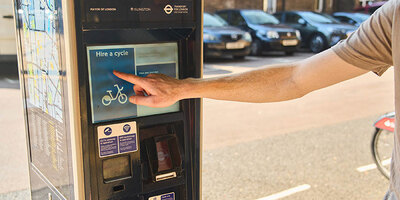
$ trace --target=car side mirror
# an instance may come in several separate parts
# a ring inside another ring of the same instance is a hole
[[[300,18],[298,21],[298,23],[304,26],[308,25],[307,24],[307,23],[304,19]]]

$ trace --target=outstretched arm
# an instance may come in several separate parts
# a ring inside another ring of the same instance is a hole
[[[328,50],[304,60],[286,64],[270,65],[263,68],[239,74],[221,77],[205,79],[198,79],[190,78],[182,80],[178,80],[164,75],[156,74],[151,74],[145,78],[143,78],[130,74],[114,71],[114,74],[120,78],[135,84],[134,88],[136,96],[133,96],[129,99],[131,103],[153,107],[165,107],[171,105],[179,100],[189,98],[209,98],[214,99],[258,103],[283,101],[298,98],[303,96],[310,92],[350,79],[368,72],[345,62],[331,50]]]

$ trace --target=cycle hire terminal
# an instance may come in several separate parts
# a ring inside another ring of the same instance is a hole
[[[36,200],[168,200],[201,200],[201,99],[183,100],[167,108],[153,108],[131,104],[127,99],[134,94],[132,84],[119,79],[112,74],[113,70],[129,73],[144,77],[152,73],[159,73],[180,79],[202,76],[202,26],[203,4],[202,0],[146,0],[124,1],[96,0],[14,0],[14,9],[18,47],[18,56],[21,85],[23,96],[29,165],[31,199]]]

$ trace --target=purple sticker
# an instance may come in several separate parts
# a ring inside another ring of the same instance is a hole
[[[119,149],[120,153],[130,152],[135,151],[137,150],[136,137],[136,132],[135,134],[131,134],[127,135],[119,136]]]
[[[103,138],[99,140],[100,155],[101,157],[105,156],[118,154],[118,150],[117,137],[111,137],[109,138]]]
[[[168,193],[170,194],[166,194],[161,196],[161,200],[175,200],[175,198],[174,193]]]

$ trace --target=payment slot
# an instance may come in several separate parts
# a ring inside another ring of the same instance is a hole
[[[144,164],[147,168],[149,172],[146,177],[145,183],[148,184],[156,183],[162,181],[179,177],[181,177],[182,173],[182,159],[181,155],[182,149],[178,140],[178,135],[176,131],[176,124],[167,125],[145,129],[141,131],[147,135],[143,139],[143,154],[145,155]]]

